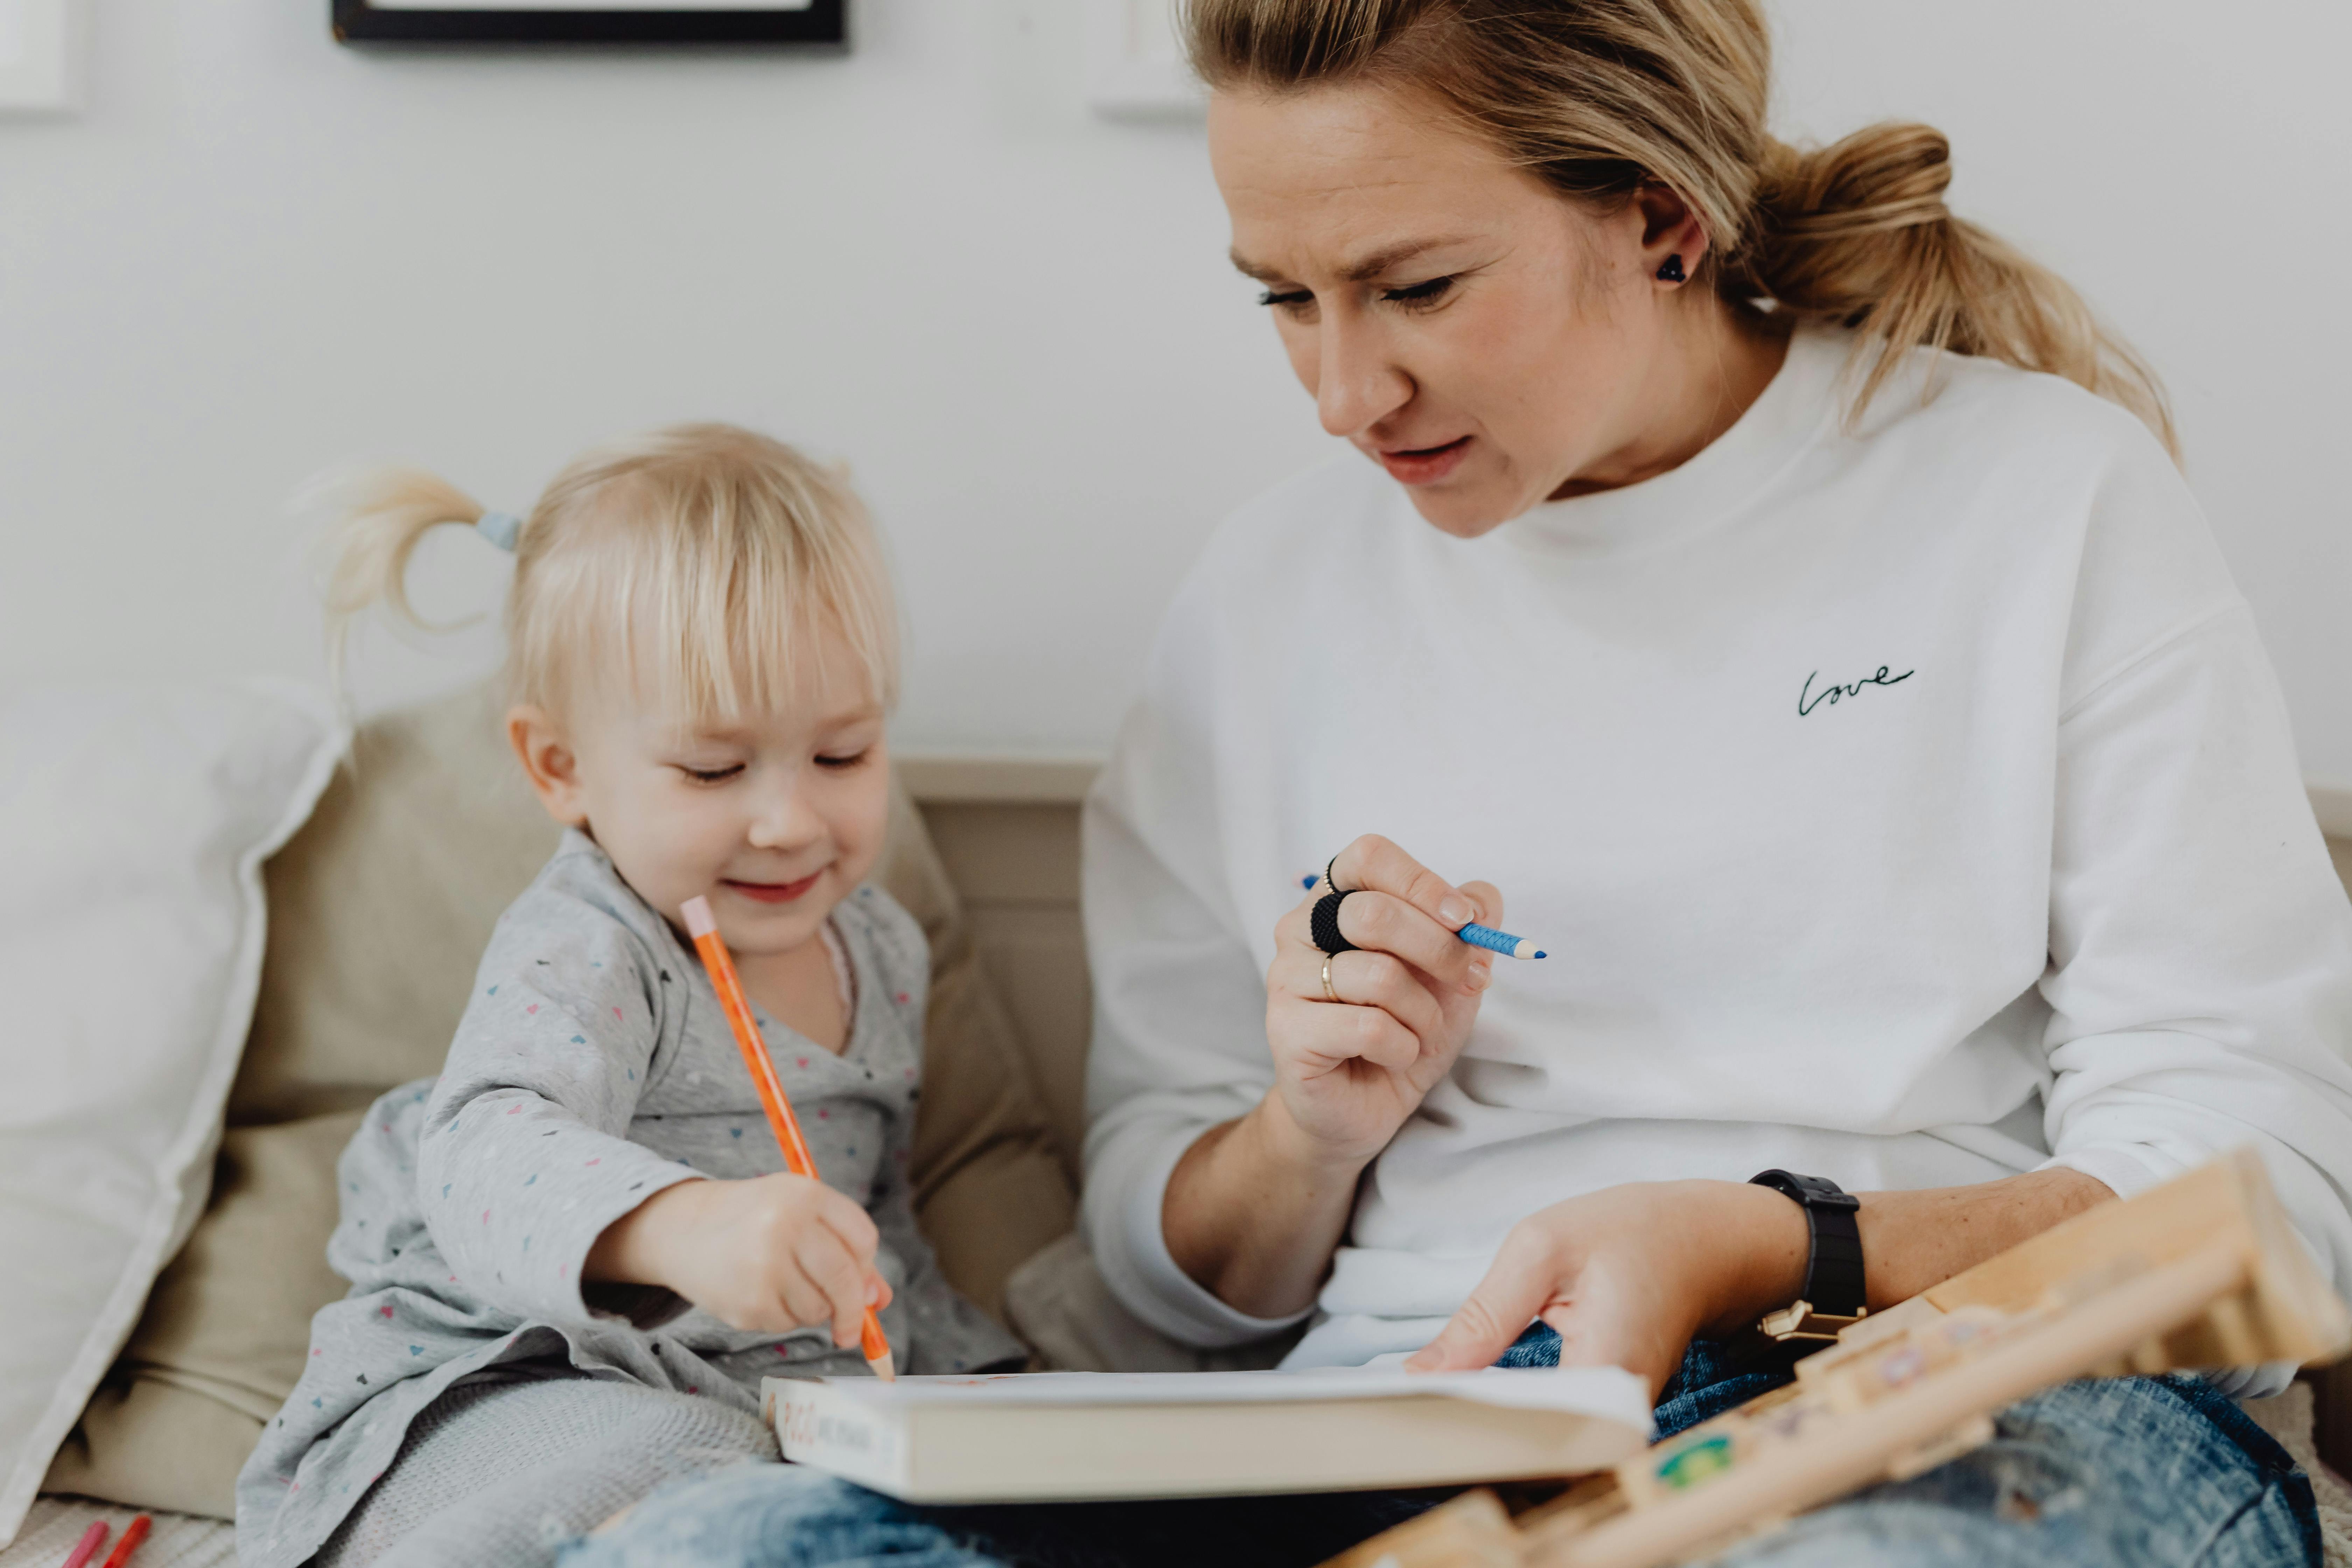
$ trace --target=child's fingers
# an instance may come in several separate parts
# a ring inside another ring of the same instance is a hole
[[[879,1234],[870,1215],[861,1206],[840,1193],[826,1188],[814,1213],[820,1224],[833,1232],[860,1264],[869,1267],[879,1247]]]
[[[774,1286],[786,1319],[779,1323],[755,1322],[740,1326],[780,1331],[829,1321],[834,1315],[832,1303],[820,1286],[793,1260],[788,1260]]]
[[[830,1316],[835,1345],[845,1347],[858,1344],[866,1299],[867,1270],[854,1258],[841,1237],[826,1226],[815,1226],[803,1230],[793,1249],[794,1259],[826,1299],[829,1310],[804,1321],[820,1321]]]

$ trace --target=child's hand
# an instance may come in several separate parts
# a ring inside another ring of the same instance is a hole
[[[831,1321],[834,1343],[845,1348],[858,1344],[864,1309],[887,1305],[891,1289],[873,1267],[879,1236],[864,1208],[822,1183],[785,1173],[745,1180],[696,1180],[667,1187],[609,1226],[592,1249],[583,1273],[589,1279],[665,1286],[734,1328],[777,1332]]]

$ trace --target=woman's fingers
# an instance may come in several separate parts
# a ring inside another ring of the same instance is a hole
[[[1415,905],[1389,893],[1372,891],[1354,894],[1339,905],[1338,921],[1340,933],[1360,948],[1391,953],[1424,973],[1451,981],[1459,979],[1479,951],[1459,941],[1454,927],[1442,924]]]
[[[1433,1039],[1444,1025],[1441,1006],[1402,961],[1382,952],[1360,951],[1326,956],[1312,951],[1278,960],[1286,973],[1296,978],[1284,988],[1310,1002],[1379,1008],[1416,1037]],[[1328,966],[1328,986],[1323,979]]]
[[[1412,906],[1450,932],[1477,917],[1479,908],[1473,900],[1421,864],[1395,844],[1378,835],[1365,835],[1353,841],[1334,858],[1329,870],[1335,886],[1346,889],[1367,889],[1386,893]]]
[[[1549,1247],[1530,1243],[1524,1229],[1515,1228],[1484,1279],[1433,1341],[1407,1360],[1404,1366],[1412,1371],[1469,1370],[1489,1366],[1563,1291],[1559,1261]]]
[[[1312,1020],[1325,1055],[1335,1060],[1358,1058],[1394,1072],[1404,1073],[1418,1061],[1423,1048],[1422,1038],[1383,1009],[1369,1006],[1324,1008],[1325,1016]]]

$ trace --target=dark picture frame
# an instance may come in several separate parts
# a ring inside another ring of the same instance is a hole
[[[504,8],[489,3],[425,9],[375,5],[370,0],[330,0],[331,29],[337,41],[350,45],[598,45],[760,46],[838,52],[847,48],[847,0],[813,0],[799,7],[715,8],[644,0],[627,9],[593,8],[570,9]]]

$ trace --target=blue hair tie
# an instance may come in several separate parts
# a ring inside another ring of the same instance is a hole
[[[523,520],[515,514],[499,511],[487,511],[475,521],[474,527],[483,538],[497,548],[509,552],[514,552]]]

